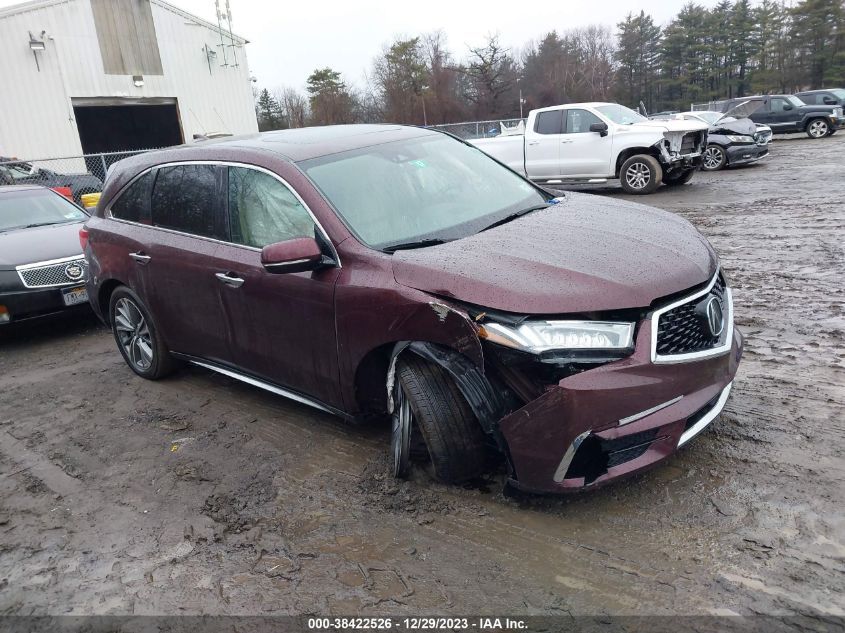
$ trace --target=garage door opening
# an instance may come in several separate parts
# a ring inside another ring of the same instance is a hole
[[[74,112],[83,152],[87,154],[159,148],[182,144],[183,138],[177,106],[174,99],[172,103],[138,104],[114,104],[78,105],[74,99]]]

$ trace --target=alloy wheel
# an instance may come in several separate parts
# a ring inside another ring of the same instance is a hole
[[[714,170],[719,168],[723,161],[722,150],[717,147],[713,146],[705,149],[703,157],[703,165],[706,170]]]
[[[141,372],[147,372],[151,367],[154,360],[154,348],[149,327],[143,315],[137,305],[128,298],[122,297],[115,303],[114,325],[118,339],[127,359],[134,368]]]
[[[626,183],[633,189],[643,189],[648,185],[651,179],[651,172],[648,165],[642,162],[634,162],[628,166],[625,175]]]
[[[828,131],[828,127],[827,123],[821,120],[817,120],[810,123],[809,127],[809,131],[810,135],[814,138],[820,138],[827,135]]]
[[[413,417],[409,402],[402,387],[397,379],[394,391],[394,409],[392,419],[391,450],[393,458],[393,471],[394,477],[403,478],[408,475],[410,468],[411,432]]]

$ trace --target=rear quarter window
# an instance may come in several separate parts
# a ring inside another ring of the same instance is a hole
[[[535,133],[549,135],[562,133],[563,110],[556,110],[554,111],[547,111],[538,113],[535,128]]]
[[[153,178],[152,172],[147,172],[127,187],[111,205],[110,210],[112,217],[123,220],[148,224],[150,223],[150,197]]]
[[[218,200],[221,194],[217,167],[213,165],[178,165],[158,168],[153,188],[151,207],[153,225],[199,236],[225,240],[228,236],[220,216]]]

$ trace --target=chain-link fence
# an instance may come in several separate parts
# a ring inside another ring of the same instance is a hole
[[[35,184],[57,189],[70,196],[78,203],[82,202],[81,196],[101,191],[110,166],[119,160],[145,152],[150,150],[138,150],[55,158],[29,159],[24,160],[16,158],[0,157],[0,185],[12,185]]]
[[[442,130],[450,133],[463,139],[473,139],[497,137],[498,136],[524,133],[525,119],[514,119],[492,120],[446,124],[434,125],[429,127]]]
[[[724,107],[728,100],[719,100],[717,101],[712,101],[704,103],[691,104],[691,111],[709,111],[722,112],[724,111]]]

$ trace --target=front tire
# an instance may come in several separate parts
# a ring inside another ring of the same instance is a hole
[[[175,369],[176,363],[160,336],[148,309],[134,292],[125,286],[121,286],[112,293],[109,304],[109,319],[118,348],[130,369],[143,378],[155,380],[165,377]]]
[[[625,192],[630,194],[641,195],[653,193],[659,186],[663,177],[663,171],[658,161],[653,156],[642,154],[629,157],[623,162],[619,174],[622,187]]]
[[[682,170],[677,173],[670,175],[664,175],[663,183],[668,186],[678,186],[683,185],[689,182],[695,173],[695,168],[687,168],[689,169]]]
[[[702,159],[702,171],[716,171],[721,169],[727,164],[727,156],[725,151],[721,146],[714,144],[709,144],[705,150]]]
[[[411,418],[406,427],[394,418],[393,454],[395,475],[405,476],[409,469],[408,461],[396,451],[404,451],[407,456],[410,450],[411,423],[418,428],[425,442],[437,478],[446,483],[461,483],[477,477],[483,472],[486,460],[485,438],[482,430],[471,409],[452,378],[442,367],[409,353],[397,360],[396,375],[397,388],[403,393],[393,405],[401,413],[402,402],[406,403]]]
[[[822,138],[828,135],[830,131],[830,127],[827,121],[824,119],[818,118],[820,119],[814,119],[808,122],[806,130],[808,137],[815,139]]]

